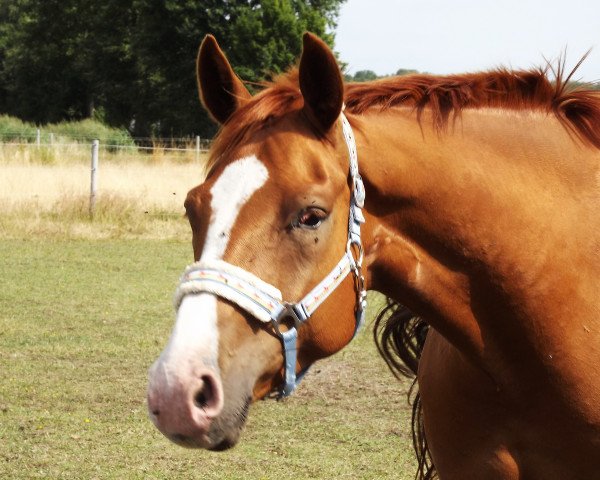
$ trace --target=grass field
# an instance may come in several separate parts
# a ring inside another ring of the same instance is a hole
[[[202,165],[195,159],[101,154],[97,213],[93,220],[88,215],[89,168],[87,147],[78,157],[61,157],[59,162],[46,162],[31,153],[33,147],[6,146],[0,150],[0,479],[315,479],[412,479],[415,469],[410,439],[409,410],[406,400],[407,384],[396,381],[377,354],[368,328],[345,350],[313,367],[295,395],[284,402],[266,401],[254,405],[239,447],[220,453],[182,449],[168,442],[147,419],[145,399],[147,369],[165,345],[173,323],[171,297],[182,268],[192,260],[189,229],[181,208],[187,190],[202,181]]]
[[[58,478],[99,479],[109,478],[294,479],[411,479],[414,473],[405,385],[394,380],[376,353],[369,331],[365,331],[341,353],[316,365],[293,397],[283,402],[267,401],[254,405],[241,444],[229,452],[215,453],[183,449],[168,442],[147,420],[145,401],[147,370],[166,342],[173,320],[171,295],[181,269],[192,257],[187,241],[138,239],[134,240],[48,240],[36,237],[27,241],[4,239],[0,242],[0,479]]]

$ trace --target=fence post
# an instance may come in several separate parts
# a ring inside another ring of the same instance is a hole
[[[39,148],[41,141],[41,132],[39,128],[36,131],[36,144]]]
[[[94,140],[92,144],[91,154],[91,176],[90,193],[89,214],[91,218],[93,218],[95,211],[97,178],[98,160],[99,140]]]
[[[51,133],[49,135],[49,142],[51,145],[54,144],[54,135],[55,134]]]
[[[196,136],[196,160],[198,163],[200,156],[200,136]]]

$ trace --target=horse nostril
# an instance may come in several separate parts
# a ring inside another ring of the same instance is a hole
[[[207,401],[204,390],[200,390],[196,395],[194,399],[194,402],[197,407],[204,409],[207,407]]]
[[[194,397],[194,402],[197,407],[205,410],[210,407],[214,406],[216,398],[215,393],[215,386],[212,377],[206,375],[201,377],[202,385]]]

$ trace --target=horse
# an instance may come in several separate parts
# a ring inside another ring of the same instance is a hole
[[[219,451],[237,444],[252,402],[272,394],[289,395],[309,365],[338,351],[351,341],[364,315],[365,289],[381,292],[391,300],[387,313],[377,321],[379,349],[396,372],[416,372],[419,392],[414,405],[414,433],[419,461],[418,478],[509,480],[524,479],[592,479],[600,476],[600,377],[594,375],[600,361],[600,94],[587,87],[575,87],[562,62],[554,67],[519,71],[504,69],[468,74],[440,76],[417,74],[346,85],[334,55],[323,41],[307,32],[298,66],[274,79],[253,96],[233,70],[213,36],[205,37],[198,52],[197,75],[201,102],[221,128],[211,150],[206,181],[189,191],[184,204],[191,228],[195,262],[185,270],[175,296],[176,321],[167,345],[150,370],[147,399],[150,419],[173,443]]]

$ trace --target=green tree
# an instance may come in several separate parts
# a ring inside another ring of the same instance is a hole
[[[400,76],[415,74],[419,73],[418,71],[414,69],[409,69],[401,68],[396,71],[395,75]]]
[[[127,12],[127,1],[108,0],[99,5],[92,1],[70,0],[21,0],[14,3],[4,0],[1,9],[0,34],[5,40],[0,42],[0,56],[2,60],[0,76],[4,97],[0,98],[2,110],[28,120],[40,123],[59,121],[65,119],[78,119],[93,116],[97,106],[104,110],[115,105],[122,106],[121,110],[112,107],[110,118],[114,123],[124,124],[129,113],[126,108],[127,86],[132,78],[132,62],[125,40],[130,22]]]
[[[225,33],[224,45],[237,72],[242,78],[256,82],[274,74],[279,73],[293,63],[301,51],[302,34],[306,31],[310,31],[318,35],[333,47],[334,35],[328,32],[328,27],[332,29],[336,26],[335,21],[340,1],[325,1],[317,2],[278,0],[264,0],[259,2],[254,2],[252,7],[240,11],[238,16],[233,19],[231,31]]]
[[[206,33],[214,33],[238,74],[245,81],[258,82],[287,68],[300,53],[302,32],[309,30],[317,34],[333,45],[335,23],[342,0],[267,0],[209,1],[199,2],[195,0],[165,0],[158,5],[148,0],[135,0],[137,23],[132,46],[138,65],[138,92],[135,110],[135,131],[162,134],[198,133],[210,136],[216,128],[203,110],[198,107],[195,74],[195,58],[200,41]]]
[[[208,33],[216,35],[242,79],[257,82],[288,67],[301,52],[301,34],[306,30],[313,31],[333,46],[335,24],[342,0],[106,0],[100,3],[89,0],[0,0],[0,111],[39,123],[96,116],[112,125],[131,127],[135,135],[154,135],[213,134],[214,127],[198,104],[195,77],[195,57],[200,40]]]
[[[361,70],[356,72],[352,78],[352,81],[357,82],[363,82],[375,80],[379,78],[375,72],[371,70]]]

